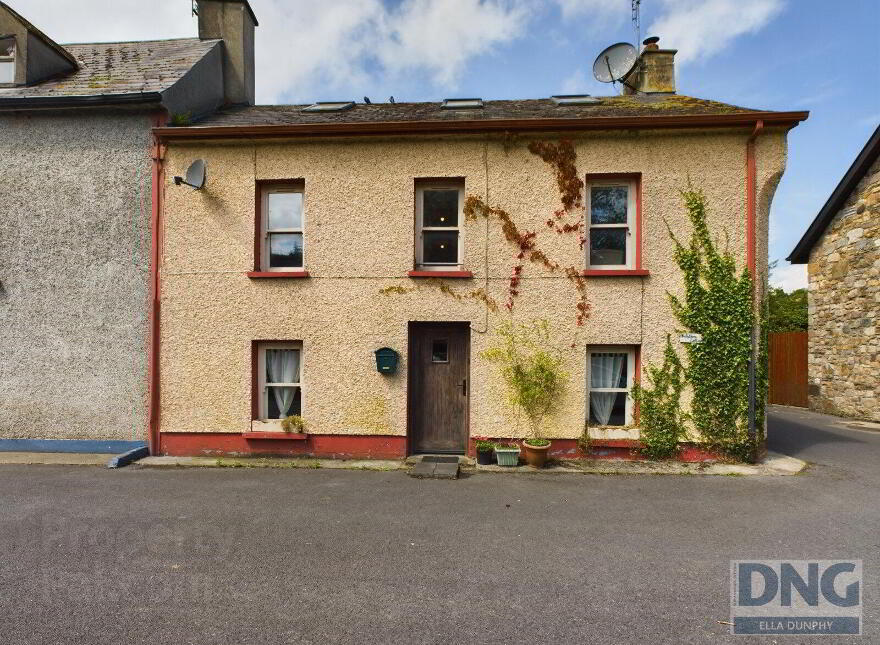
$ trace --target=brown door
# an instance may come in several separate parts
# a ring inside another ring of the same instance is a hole
[[[468,435],[469,363],[470,328],[468,323],[413,323],[409,326],[409,370],[408,405],[410,424],[410,437],[409,448],[411,453],[462,453],[466,451]]]

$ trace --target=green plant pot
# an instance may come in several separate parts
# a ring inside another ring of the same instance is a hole
[[[520,448],[495,448],[495,453],[498,465],[503,466],[517,466],[519,462]]]

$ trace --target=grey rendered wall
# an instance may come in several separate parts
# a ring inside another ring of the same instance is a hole
[[[0,438],[145,439],[146,406],[146,343],[150,209],[149,114],[82,111],[78,114],[17,115],[0,113]]]
[[[223,44],[219,40],[215,46],[180,79],[163,93],[163,104],[171,115],[184,115],[188,113],[193,120],[212,112],[224,104],[223,67]]]

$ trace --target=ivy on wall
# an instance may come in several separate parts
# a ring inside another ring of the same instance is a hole
[[[689,244],[683,245],[669,228],[669,232],[675,244],[674,258],[684,277],[685,285],[684,299],[668,294],[675,317],[686,331],[702,334],[703,341],[686,345],[688,363],[683,373],[694,394],[689,418],[709,448],[739,459],[753,459],[757,446],[751,442],[748,433],[748,406],[749,362],[752,352],[752,332],[757,322],[752,303],[753,279],[746,268],[738,272],[734,258],[728,250],[719,251],[708,230],[706,200],[703,192],[690,187],[681,194],[693,229]],[[762,315],[756,378],[756,422],[758,444],[762,439],[767,380],[766,359],[766,315]],[[664,445],[668,424],[673,422],[672,411],[664,407],[666,419],[643,431],[646,445]],[[669,343],[664,363],[673,361],[668,355]],[[669,398],[656,393],[658,400]],[[645,400],[646,394],[643,390],[639,395]],[[663,367],[655,373],[663,375]]]
[[[649,385],[644,387],[637,383],[632,387],[632,395],[640,410],[640,424],[641,452],[648,457],[654,459],[668,458],[677,454],[679,444],[685,433],[685,424],[687,416],[681,409],[681,395],[686,385],[683,366],[672,344],[670,336],[667,335],[663,364],[660,368],[648,365],[644,371]]]

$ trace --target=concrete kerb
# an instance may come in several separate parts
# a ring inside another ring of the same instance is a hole
[[[807,463],[797,458],[771,453],[760,464],[745,464],[662,462],[607,460],[587,460],[555,462],[540,470],[529,466],[503,467],[495,465],[475,465],[465,462],[460,465],[464,473],[495,473],[548,475],[585,474],[702,475],[731,476],[781,476],[798,474],[806,468]],[[209,457],[168,457],[159,456],[140,459],[134,468],[164,468],[187,467],[218,468],[267,468],[342,469],[385,471],[406,470],[412,466],[414,460],[349,460],[297,458]]]

